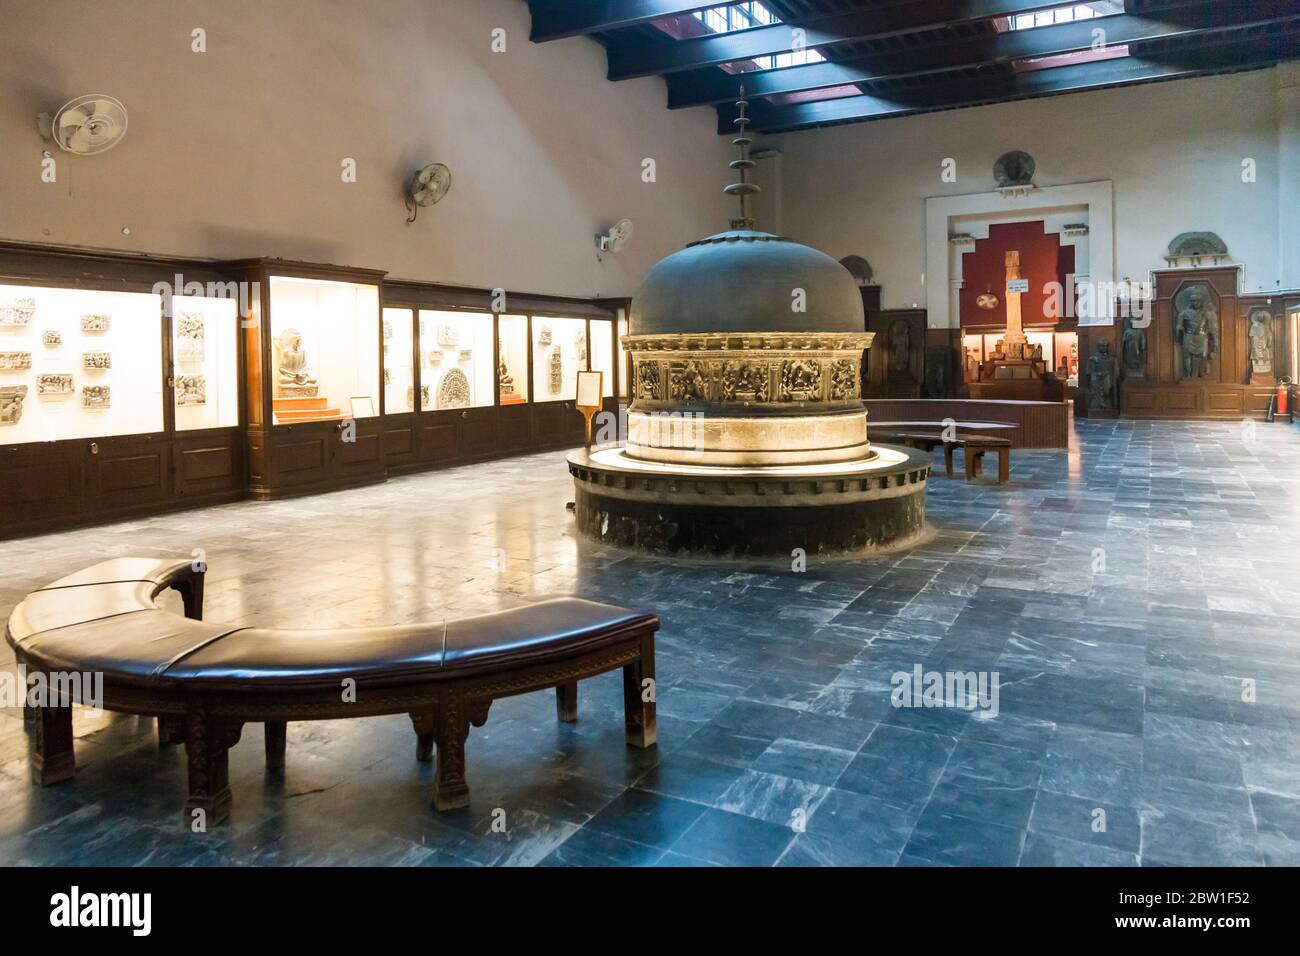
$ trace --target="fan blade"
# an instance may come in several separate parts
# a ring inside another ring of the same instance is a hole
[[[88,126],[83,125],[74,130],[67,138],[67,149],[73,152],[82,153],[89,149],[93,143],[93,138]]]

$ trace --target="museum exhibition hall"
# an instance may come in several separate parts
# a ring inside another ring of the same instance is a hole
[[[0,698],[0,862],[7,866],[1228,867],[1300,866],[1300,582],[1289,549],[1300,527],[1300,3],[1295,0],[713,0],[50,0],[0,4]]]

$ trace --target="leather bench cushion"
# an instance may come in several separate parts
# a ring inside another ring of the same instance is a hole
[[[657,623],[656,615],[574,598],[563,598],[545,601],[519,608],[477,616],[452,622],[447,626],[446,649],[443,661],[444,668],[477,666],[504,659],[524,659],[544,656],[560,651],[574,650],[599,641],[636,624]]]
[[[168,667],[164,679],[204,683],[318,682],[427,672],[429,676],[467,666],[497,662],[521,662],[587,646],[618,633],[631,624],[656,621],[655,616],[577,599],[554,599],[525,607],[443,624],[325,630],[243,629],[205,646]]]
[[[106,560],[64,577],[44,586],[41,590],[46,590],[77,586],[124,582],[150,582],[161,584],[171,580],[179,575],[191,573],[192,560],[162,559],[135,557],[125,557]]]
[[[236,625],[191,620],[160,609],[138,611],[34,634],[21,644],[23,655],[44,668],[71,671],[103,671],[107,677],[153,681],[172,663],[238,629]]]
[[[42,632],[96,621],[115,616],[155,608],[153,596],[159,585],[143,581],[78,586],[33,592],[14,609],[8,621],[7,632],[12,642],[23,644],[33,635]]]

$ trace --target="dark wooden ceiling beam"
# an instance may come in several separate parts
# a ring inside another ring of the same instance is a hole
[[[664,17],[686,14],[720,4],[719,0],[710,3],[697,0],[530,0],[529,5],[532,16],[531,41],[540,42],[575,36],[606,32],[647,22]]]
[[[1300,46],[1300,28],[1292,28],[1269,37],[1240,42],[1221,42],[1158,56],[1133,56],[1012,74],[963,79],[892,92],[887,96],[864,95],[775,107],[758,103],[751,104],[751,132],[775,133],[830,123],[872,120],[938,110],[1192,76],[1263,65],[1296,56]],[[719,109],[719,133],[733,133],[734,106]]]
[[[1160,17],[1119,15],[957,41],[916,50],[891,51],[849,60],[829,61],[771,70],[731,74],[716,68],[666,76],[670,109],[734,101],[739,84],[743,79],[748,97],[755,98],[942,71],[967,66],[1068,53],[1088,49],[1094,44],[1094,30],[1104,29],[1104,42],[1109,46],[1146,42],[1242,26],[1281,21],[1297,15],[1296,0],[1251,0],[1230,4],[1217,0],[1162,12]]]
[[[609,79],[616,80],[685,71],[790,51],[792,46],[792,28],[804,30],[804,45],[810,49],[833,44],[939,28],[1051,8],[1060,5],[1061,0],[926,0],[909,4],[875,8],[801,21],[682,40],[660,47],[633,47],[609,50]]]

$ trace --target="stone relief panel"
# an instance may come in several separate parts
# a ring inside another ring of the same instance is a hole
[[[18,371],[32,368],[32,353],[28,351],[5,351],[0,353],[0,371]]]
[[[110,407],[111,398],[110,387],[106,385],[87,385],[82,388],[82,407],[89,410],[104,410]]]
[[[23,385],[15,386],[0,386],[0,426],[17,424],[21,419],[23,408],[23,403],[28,393],[28,386]]]
[[[206,380],[204,375],[183,375],[176,378],[176,405],[181,406],[198,406],[206,404]]]
[[[37,394],[44,396],[68,395],[74,391],[73,382],[73,375],[69,373],[45,373],[37,376]]]
[[[83,368],[89,370],[106,370],[111,368],[111,353],[104,351],[88,351],[83,353]]]

